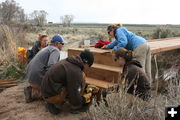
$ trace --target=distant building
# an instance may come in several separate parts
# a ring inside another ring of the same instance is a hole
[[[53,22],[48,22],[48,24],[53,24]]]

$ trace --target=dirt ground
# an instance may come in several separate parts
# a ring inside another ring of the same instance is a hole
[[[77,114],[75,114],[75,115],[64,111],[58,115],[53,115],[46,110],[43,104],[43,101],[38,101],[30,103],[25,103],[23,91],[23,87],[27,85],[27,83],[20,83],[19,85],[14,87],[8,88],[1,92],[0,95],[0,120],[78,120],[85,116],[85,113]]]

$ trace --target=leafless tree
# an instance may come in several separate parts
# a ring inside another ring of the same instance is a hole
[[[74,16],[72,15],[63,15],[65,16],[61,16],[60,19],[62,21],[63,27],[70,27],[71,24],[74,19]]]
[[[34,24],[38,26],[43,26],[46,22],[47,24],[47,18],[46,18],[48,14],[46,11],[42,10],[38,11],[39,10],[34,10],[36,11],[33,11],[30,15],[31,18],[33,23]]]
[[[18,3],[17,3],[13,0],[6,0],[6,1],[1,3],[0,6],[0,22],[9,25],[7,24],[17,23],[21,23],[25,22],[26,14],[25,16],[24,10],[20,7]]]

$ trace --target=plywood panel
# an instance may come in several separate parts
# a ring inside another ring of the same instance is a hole
[[[113,86],[115,84],[108,82],[107,82],[100,80],[95,79],[87,77],[86,79],[86,83],[89,84],[94,85],[101,88],[108,88]]]

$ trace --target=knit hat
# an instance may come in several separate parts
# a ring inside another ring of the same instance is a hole
[[[92,65],[94,61],[94,57],[93,53],[86,49],[80,53],[80,56],[84,64],[88,64],[90,68],[91,65],[92,67]]]

